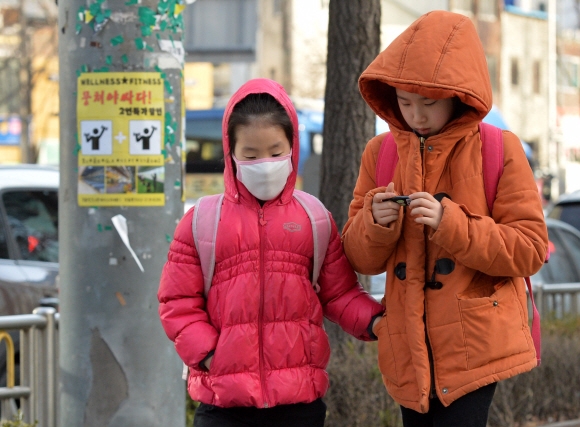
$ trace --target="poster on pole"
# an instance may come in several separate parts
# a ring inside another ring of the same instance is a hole
[[[163,150],[165,113],[164,108],[164,82],[159,72],[104,72],[100,73],[81,73],[78,79],[77,104],[78,136],[78,205],[87,207],[100,206],[163,206],[165,202],[164,189],[165,170]]]

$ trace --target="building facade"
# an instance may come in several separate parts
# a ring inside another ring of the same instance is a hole
[[[43,145],[58,146],[58,50],[56,24],[57,6],[52,0],[31,0],[26,2],[14,0],[0,0],[0,163],[35,162]]]

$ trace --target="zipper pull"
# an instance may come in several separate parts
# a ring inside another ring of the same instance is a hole
[[[425,138],[423,137],[418,138],[420,139],[420,150],[423,151],[424,151],[425,143]]]
[[[261,209],[258,211],[259,217],[259,224],[263,226],[267,224],[267,221],[264,220],[264,216],[263,209]]]

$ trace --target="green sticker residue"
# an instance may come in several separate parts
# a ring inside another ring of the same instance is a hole
[[[110,40],[110,42],[112,46],[116,46],[122,44],[124,41],[124,39],[122,35],[118,35]]]

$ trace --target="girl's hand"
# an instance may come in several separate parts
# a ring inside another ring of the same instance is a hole
[[[375,329],[378,324],[382,318],[382,315],[381,317],[377,317],[374,321],[371,330],[372,328],[373,333],[376,337],[377,335]]]
[[[209,371],[212,359],[213,359],[213,355],[211,356],[207,359],[204,361],[204,365],[207,370]]]
[[[411,201],[409,206],[410,208],[410,212],[413,216],[417,216],[415,222],[424,224],[429,226],[436,230],[437,230],[442,218],[443,210],[441,203],[434,198],[431,194],[424,192],[418,192],[410,195]]]
[[[376,223],[383,226],[387,226],[392,222],[398,219],[400,209],[400,205],[391,201],[383,201],[385,200],[398,195],[394,191],[394,184],[392,181],[387,187],[385,193],[377,193],[373,196],[372,207],[372,214]]]

